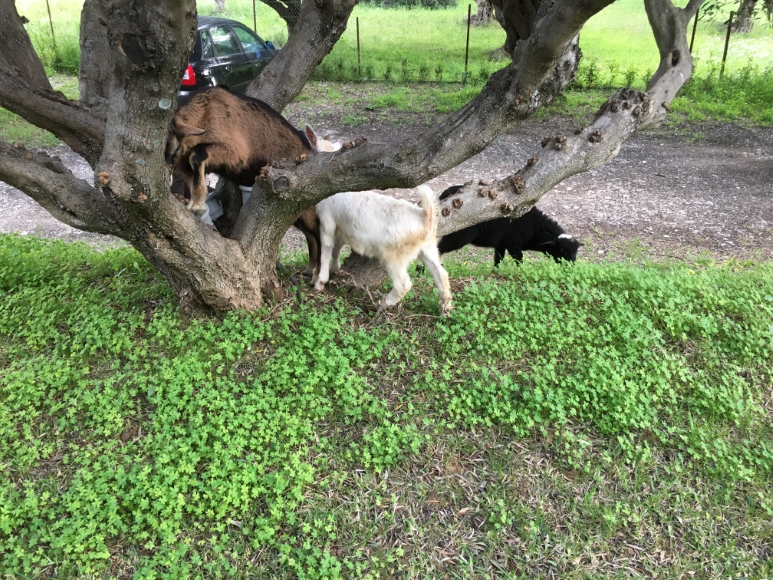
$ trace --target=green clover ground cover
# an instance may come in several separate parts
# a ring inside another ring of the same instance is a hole
[[[409,473],[444,449],[469,457],[479,450],[541,442],[557,472],[598,488],[610,476],[609,510],[583,499],[573,527],[549,529],[546,513],[523,509],[502,479],[492,479],[476,506],[482,543],[457,560],[459,576],[478,577],[504,553],[521,573],[535,573],[529,549],[544,559],[548,534],[565,548],[560,557],[549,549],[558,571],[571,571],[597,537],[640,533],[625,526],[647,524],[667,537],[673,522],[660,520],[687,500],[678,483],[690,481],[691,505],[705,505],[694,519],[697,538],[711,538],[723,571],[762,576],[771,564],[755,550],[772,544],[768,522],[773,513],[773,429],[770,422],[773,349],[773,266],[641,266],[581,263],[566,268],[544,261],[505,264],[495,276],[448,262],[451,275],[467,279],[450,320],[440,320],[430,280],[420,276],[400,315],[374,315],[355,299],[314,298],[249,315],[232,314],[223,321],[182,318],[166,285],[138,254],[129,248],[96,252],[83,245],[0,235],[0,571],[11,577],[216,577],[361,578],[409,574],[435,565],[416,538],[450,531],[449,524],[417,516],[396,524],[399,502],[420,514],[428,504],[409,500],[423,485],[421,477],[409,477],[397,488],[386,487],[387,474]],[[677,538],[661,571],[674,576],[703,560],[684,538]],[[506,465],[493,451],[475,469],[517,476],[523,465]],[[720,508],[730,522],[724,527],[708,516]],[[537,540],[520,549],[512,538],[516,535]],[[657,495],[651,487],[667,484],[676,488]],[[392,516],[360,517],[368,511]]]

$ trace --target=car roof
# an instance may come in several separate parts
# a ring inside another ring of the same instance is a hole
[[[198,22],[197,29],[200,29],[209,26],[217,24],[228,24],[233,25],[235,24],[242,25],[242,23],[238,21],[232,19],[220,17],[210,16],[198,16]]]

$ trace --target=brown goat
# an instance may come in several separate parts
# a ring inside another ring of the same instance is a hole
[[[207,189],[205,177],[206,173],[215,173],[239,185],[252,186],[261,168],[272,162],[296,158],[304,154],[332,150],[329,143],[317,137],[312,128],[307,125],[304,131],[298,130],[267,104],[259,100],[232,93],[222,88],[214,88],[196,95],[177,111],[171,125],[165,151],[166,161],[176,175],[182,178],[191,194],[188,209],[197,215],[205,214]],[[309,247],[309,265],[312,269],[319,263],[319,224],[313,205],[301,214],[294,225],[304,233]]]

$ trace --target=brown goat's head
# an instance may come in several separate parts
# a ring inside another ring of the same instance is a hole
[[[186,136],[196,136],[205,133],[204,129],[192,126],[179,122],[175,118],[171,125],[165,149],[165,162],[173,168],[179,156],[181,146],[182,138]]]

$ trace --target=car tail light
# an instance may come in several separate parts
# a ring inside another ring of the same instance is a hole
[[[184,74],[181,82],[182,86],[195,86],[197,83],[196,76],[194,70],[190,64],[189,64]]]

